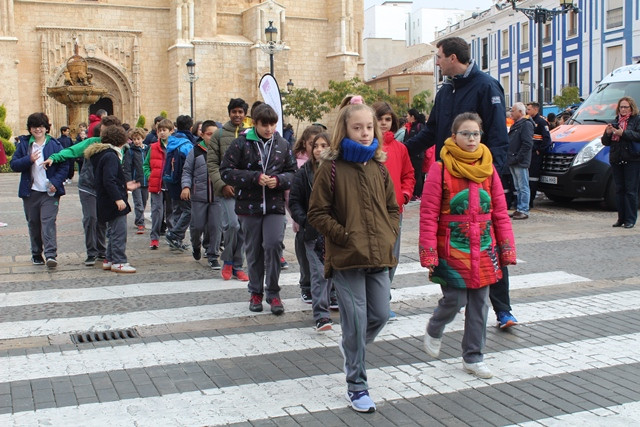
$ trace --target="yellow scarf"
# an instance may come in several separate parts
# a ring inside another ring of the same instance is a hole
[[[478,183],[480,183],[493,174],[492,156],[488,147],[481,143],[474,152],[469,152],[462,149],[454,142],[452,138],[448,138],[445,142],[440,154],[441,160],[451,175],[460,178],[466,178]]]

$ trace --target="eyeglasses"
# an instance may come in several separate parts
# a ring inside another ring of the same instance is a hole
[[[458,134],[467,139],[468,139],[471,137],[473,137],[475,139],[477,139],[481,137],[482,136],[482,132],[459,131],[455,133]]]
[[[621,105],[617,108],[622,109],[629,109],[632,107],[628,106]]]

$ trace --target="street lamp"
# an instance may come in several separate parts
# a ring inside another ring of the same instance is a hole
[[[514,10],[521,12],[537,24],[537,59],[538,77],[537,100],[540,105],[541,113],[544,100],[544,89],[542,80],[543,72],[543,25],[547,22],[552,21],[555,16],[568,13],[570,11],[577,13],[580,11],[578,7],[574,5],[572,0],[559,0],[560,9],[556,9],[550,10],[537,6],[530,8],[521,8],[516,6],[516,0],[508,0]],[[501,8],[496,5],[497,8]]]
[[[270,55],[270,73],[273,77],[274,73],[274,60],[273,58],[274,54],[286,48],[284,42],[277,40],[277,28],[273,26],[273,21],[269,21],[269,26],[265,30],[265,37],[266,43],[259,43],[259,47],[266,53]]]
[[[194,118],[194,101],[193,88],[194,82],[199,78],[196,76],[195,69],[196,63],[190,58],[186,64],[187,69],[188,73],[188,80],[190,84],[190,107],[191,117]]]
[[[294,84],[291,79],[288,80],[290,81],[286,84],[288,93],[291,93],[294,87]]]

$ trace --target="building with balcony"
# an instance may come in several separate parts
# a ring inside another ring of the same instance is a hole
[[[573,3],[579,8],[579,12],[569,11],[539,25],[520,12],[513,10],[510,2],[496,1],[493,7],[456,23],[438,32],[434,44],[441,39],[453,36],[460,36],[469,42],[472,56],[481,69],[499,80],[505,91],[506,103],[537,101],[537,90],[539,83],[543,86],[545,113],[555,111],[551,104],[554,95],[559,94],[564,86],[579,86],[581,97],[586,97],[603,77],[618,67],[637,62],[640,58],[640,13],[638,1],[626,0],[578,0]],[[533,8],[537,6],[550,10],[559,10],[561,1],[555,0],[517,1],[517,8]],[[538,35],[540,25],[542,36],[542,73],[538,76]],[[438,71],[436,80],[438,85],[443,79]]]

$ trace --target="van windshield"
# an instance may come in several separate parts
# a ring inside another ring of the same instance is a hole
[[[640,82],[636,81],[630,81],[626,82],[616,82],[599,85],[589,96],[578,109],[572,118],[575,122],[586,124],[609,123],[615,120],[615,112],[618,101],[624,96],[629,96],[636,100],[640,100]]]

